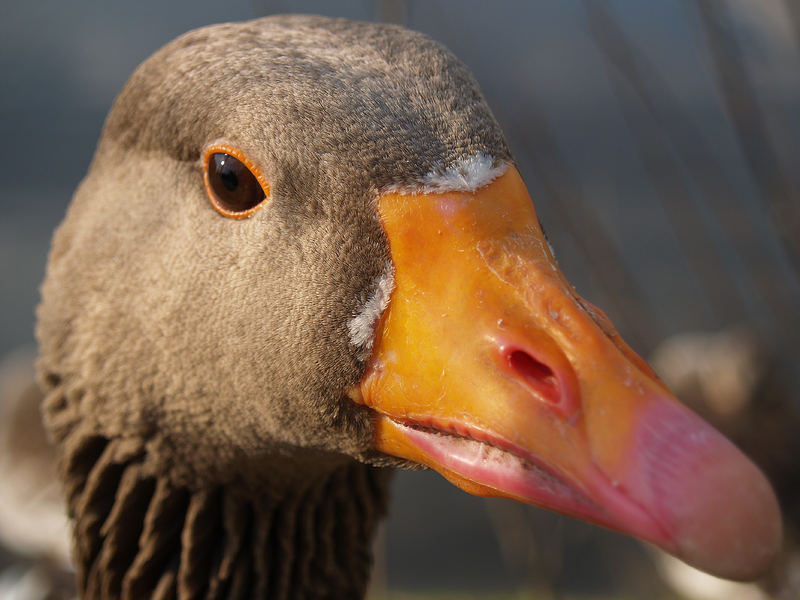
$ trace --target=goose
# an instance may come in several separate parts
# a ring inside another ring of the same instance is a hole
[[[137,68],[112,106],[90,167],[54,237],[36,318],[44,422],[54,444],[72,526],[77,585],[82,598],[361,598],[366,592],[375,527],[387,511],[392,468],[433,468],[464,491],[538,505],[639,537],[706,571],[734,579],[752,578],[765,568],[781,544],[781,516],[767,479],[738,449],[678,402],[643,361],[623,342],[605,314],[578,295],[559,270],[503,134],[469,70],[439,43],[397,26],[306,16],[280,16],[197,29],[172,41]]]

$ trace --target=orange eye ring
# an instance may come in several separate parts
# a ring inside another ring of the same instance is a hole
[[[204,184],[210,203],[219,213],[228,218],[239,219],[248,218],[263,206],[270,197],[270,187],[260,170],[239,148],[225,144],[213,144],[204,149],[203,158]]]

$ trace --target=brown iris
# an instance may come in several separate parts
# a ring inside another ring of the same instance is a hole
[[[257,167],[239,149],[225,145],[213,145],[204,152],[204,173],[206,189],[210,200],[215,209],[223,215],[232,218],[247,218],[261,207],[269,195],[269,187]]]

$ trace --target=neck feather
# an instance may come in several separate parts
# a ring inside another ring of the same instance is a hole
[[[174,483],[168,475],[156,473],[147,457],[146,445],[139,439],[123,439],[83,434],[76,428],[60,440],[61,471],[74,528],[74,555],[81,598],[146,598],[363,598],[370,573],[372,538],[379,520],[385,514],[388,485],[388,472],[352,461],[309,479],[302,488],[289,490],[277,498],[262,486],[263,495],[230,485],[196,490]],[[66,404],[49,397],[44,410],[51,419]]]

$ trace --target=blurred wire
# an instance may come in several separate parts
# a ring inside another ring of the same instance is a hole
[[[611,77],[618,99],[653,183],[653,188],[692,267],[695,277],[714,311],[713,321],[707,326],[716,327],[746,319],[757,323],[763,332],[777,336],[798,323],[799,289],[797,275],[786,259],[785,251],[775,245],[775,230],[765,229],[762,212],[753,213],[693,124],[675,108],[680,104],[660,78],[657,70],[627,38],[604,2],[583,1],[584,6],[597,47],[618,75]],[[633,114],[626,90],[634,92],[656,126],[656,131]]]
[[[558,220],[557,225],[563,234],[570,236],[576,246],[598,276],[596,282],[604,297],[603,306],[616,306],[614,314],[619,316],[617,320],[632,345],[637,348],[648,347],[663,336],[660,326],[638,282],[625,261],[618,245],[597,217],[591,203],[585,197],[545,122],[533,107],[528,114],[519,134],[520,140],[517,145],[518,154],[525,157],[548,196],[551,207]]]
[[[768,215],[776,230],[780,233],[779,240],[786,248],[795,271],[795,276],[800,275],[800,192],[783,172],[781,156],[776,152],[763,116],[759,108],[755,91],[744,63],[744,57],[734,34],[726,4],[717,0],[695,0],[704,27],[715,68],[714,72],[726,109],[748,164],[756,180],[762,200],[769,210]]]

